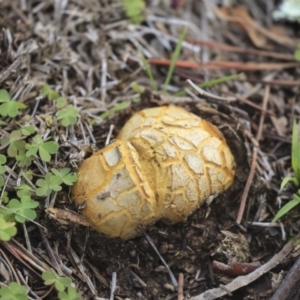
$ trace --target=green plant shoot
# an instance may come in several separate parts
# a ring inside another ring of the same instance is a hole
[[[292,137],[292,143],[291,160],[294,176],[285,177],[282,182],[281,185],[281,190],[286,186],[288,182],[292,181],[295,185],[295,186],[299,187],[300,179],[300,148],[299,137],[298,126],[296,122],[296,121],[293,122]],[[297,194],[294,194],[293,199],[284,205],[276,214],[272,222],[275,222],[300,203],[300,190],[298,190]]]

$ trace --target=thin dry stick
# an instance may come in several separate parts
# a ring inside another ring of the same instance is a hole
[[[247,48],[237,47],[213,41],[207,41],[199,40],[191,38],[184,39],[188,42],[196,44],[205,47],[232,52],[247,54],[262,56],[271,57],[282,60],[287,60],[294,61],[295,57],[294,56],[290,54],[280,53],[268,51],[263,51],[251,48]]]
[[[44,231],[40,228],[38,227],[40,234],[42,242],[44,245],[46,249],[48,255],[50,259],[50,263],[51,265],[57,272],[60,276],[63,276],[63,273],[55,255],[53,249],[50,244],[44,233]]]
[[[7,267],[10,277],[10,280],[13,281],[13,275],[15,279],[19,284],[20,282],[20,281],[16,271],[11,262],[6,255],[4,251],[3,252],[1,248],[0,249],[0,253],[2,257],[3,261],[5,261],[8,266]]]
[[[272,297],[271,300],[290,299],[294,296],[299,292],[300,280],[300,258],[299,256],[297,260],[294,264],[284,279],[281,284]]]
[[[223,97],[217,96],[207,92],[192,82],[192,80],[188,79],[185,81],[193,88],[202,96],[207,96],[205,97],[210,98],[216,100],[229,101],[233,101],[237,100],[236,97]]]
[[[178,292],[177,296],[178,294],[177,299],[180,300],[184,300],[183,288],[184,286],[184,277],[183,273],[179,273],[178,282]]]
[[[28,233],[27,228],[25,224],[26,223],[22,223],[23,230],[26,244],[27,246],[28,251],[32,253],[32,249]]]
[[[88,260],[84,259],[84,261],[91,269],[95,276],[102,285],[107,288],[109,287],[109,285],[107,281],[100,273],[98,269],[91,264]]]
[[[107,146],[110,142],[112,134],[114,127],[114,126],[112,123],[109,128],[109,131],[105,142],[105,146]]]
[[[135,277],[137,281],[141,284],[142,287],[147,287],[147,284],[135,273],[131,270],[130,269],[130,274],[134,277]]]
[[[22,252],[15,246],[11,243],[10,242],[6,242],[1,244],[9,251],[10,255],[11,254],[20,262],[26,267],[38,276],[39,276],[39,273],[35,271],[32,267],[32,266],[37,268],[39,271],[43,272],[46,270],[44,269],[40,269],[40,266],[34,262],[31,258]],[[26,251],[28,251],[27,248]],[[27,263],[28,262],[30,263]]]
[[[236,219],[237,224],[240,224],[243,216],[246,204],[246,202],[249,190],[254,177],[257,159],[258,149],[258,145],[257,141],[253,138],[254,142],[255,140],[252,156],[252,161],[250,170],[248,178],[242,195],[241,200],[241,201],[238,213],[237,220]]]
[[[265,113],[270,93],[270,86],[266,86],[264,95],[262,111],[257,134],[256,140],[252,139],[254,142],[254,147],[252,157],[252,161],[249,175],[242,196],[239,210],[236,223],[240,224],[241,221],[244,213],[246,202],[248,194],[254,175],[257,161],[258,149],[259,144],[258,143],[262,135],[263,126],[265,117]]]
[[[171,279],[173,286],[178,287],[178,284],[176,279],[174,275],[168,265],[160,254],[158,250],[150,237],[146,234],[145,235],[149,243],[155,251],[161,260],[162,262],[165,266],[169,273],[169,275]]]
[[[96,297],[97,295],[97,291],[92,280],[88,274],[87,275],[86,269],[84,265],[74,250],[70,247],[69,249],[69,253],[71,258],[75,264],[78,268],[85,281],[89,288],[92,294]]]
[[[118,273],[114,272],[113,271],[112,276],[111,289],[110,300],[114,300],[114,295],[116,287],[117,275],[117,274]]]
[[[256,141],[257,139],[258,143],[262,136],[263,126],[265,118],[265,112],[267,108],[267,104],[269,99],[270,91],[270,86],[266,84],[264,96],[263,100],[262,111],[260,118],[258,130],[256,137]]]
[[[231,282],[225,286],[219,288],[215,288],[208,290],[201,294],[193,297],[189,300],[212,300],[217,299],[228,294],[228,292],[232,293],[233,292],[240,288],[248,285],[253,282],[266,273],[275,267],[284,260],[287,256],[293,249],[295,240],[299,238],[299,233],[294,239],[288,242],[280,252],[275,255],[266,263],[259,268],[247,275],[243,276],[239,276]]]

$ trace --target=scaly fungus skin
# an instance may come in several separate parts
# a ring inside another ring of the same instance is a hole
[[[124,239],[130,239],[140,234],[140,225],[146,226],[160,219],[169,224],[177,223],[185,219],[199,207],[208,197],[225,191],[233,182],[235,165],[233,156],[222,134],[215,126],[182,108],[173,105],[145,109],[134,114],[124,126],[118,136],[116,141],[95,153],[81,164],[78,171],[78,180],[72,189],[73,200],[83,208],[82,212],[93,228],[111,237],[120,237]]]

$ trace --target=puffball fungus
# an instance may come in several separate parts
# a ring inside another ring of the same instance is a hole
[[[233,182],[235,165],[233,156],[221,132],[211,123],[179,107],[171,105],[145,109],[134,114],[124,126],[115,141],[92,155],[81,164],[78,171],[78,180],[72,190],[72,198],[82,209],[82,213],[94,229],[110,237],[120,237],[125,240],[132,238],[140,234],[139,226],[152,224],[160,219],[169,224],[173,224],[184,220],[200,206],[208,197],[225,191]]]

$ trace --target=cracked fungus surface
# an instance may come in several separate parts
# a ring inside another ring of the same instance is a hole
[[[139,226],[151,224],[160,219],[167,223],[172,224],[183,220],[196,210],[209,196],[221,193],[232,184],[234,177],[234,158],[221,132],[213,125],[207,121],[179,107],[173,106],[165,106],[145,109],[133,115],[122,129],[117,138],[113,143],[98,151],[80,165],[78,172],[78,182],[73,186],[72,195],[73,199],[82,209],[82,213],[95,229],[111,237],[132,238],[140,234]]]

